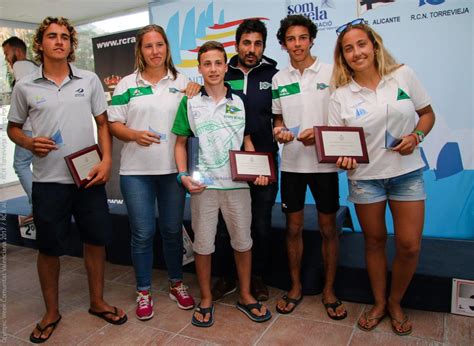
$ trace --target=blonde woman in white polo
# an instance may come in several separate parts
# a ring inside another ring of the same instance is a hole
[[[182,259],[183,254],[182,223],[186,192],[177,182],[177,170],[174,158],[174,148],[176,137],[170,130],[173,124],[178,106],[183,95],[182,91],[188,84],[187,78],[177,72],[172,61],[169,42],[163,29],[157,25],[149,25],[138,31],[135,51],[137,71],[123,78],[116,88],[108,111],[111,133],[125,143],[121,153],[120,172],[120,186],[127,207],[131,231],[131,251],[136,280],[137,298],[136,317],[140,320],[150,320],[153,316],[153,302],[151,294],[154,237],[156,230],[155,209],[158,204],[159,217],[158,221],[163,244],[163,253],[168,271],[169,285],[169,296],[182,309],[193,309],[195,300],[188,294],[187,286],[183,284]]]
[[[364,127],[370,163],[358,165],[353,158],[339,158],[337,165],[348,170],[349,184],[349,200],[355,203],[356,212],[364,234],[366,264],[376,304],[358,320],[358,327],[365,331],[373,330],[388,313],[390,317],[393,332],[399,335],[409,335],[413,326],[399,305],[416,269],[420,248],[424,220],[425,196],[422,172],[424,165],[418,146],[434,125],[435,118],[429,97],[412,70],[403,64],[398,64],[383,46],[382,38],[360,18],[342,26],[336,30],[339,36],[336,43],[333,82],[336,88],[329,105],[329,125]],[[393,262],[390,292],[386,298],[387,274],[387,261],[385,249],[387,234],[385,219],[387,200],[392,213],[395,233],[396,254]],[[387,142],[386,131],[398,128],[402,138],[391,146]]]

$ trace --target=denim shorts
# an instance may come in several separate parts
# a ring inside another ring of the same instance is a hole
[[[396,177],[385,179],[361,180],[349,180],[349,195],[348,200],[356,204],[366,204],[375,203],[386,200],[403,201],[417,201],[426,199],[426,195],[424,187],[423,174],[423,170],[419,169]]]

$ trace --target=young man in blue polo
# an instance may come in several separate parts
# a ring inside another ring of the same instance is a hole
[[[8,118],[8,136],[17,144],[29,150],[34,154],[33,165],[33,212],[37,233],[38,256],[37,265],[46,312],[29,337],[32,343],[42,343],[49,339],[62,318],[59,311],[58,290],[60,267],[59,255],[64,254],[69,236],[71,219],[73,215],[84,244],[84,260],[88,278],[90,299],[89,313],[115,325],[126,323],[127,317],[124,311],[108,304],[103,300],[105,255],[105,246],[111,235],[111,225],[104,185],[109,177],[111,166],[111,137],[107,126],[106,103],[101,83],[95,74],[78,69],[68,63],[74,61],[74,50],[77,46],[76,32],[67,19],[47,17],[38,28],[34,40],[34,50],[41,65],[36,73],[23,78],[14,88]],[[102,160],[92,168],[87,177],[89,181],[85,188],[76,188],[63,157],[95,144],[92,120],[96,121],[99,146],[102,152]],[[32,138],[23,134],[22,127],[28,118],[31,122]]]
[[[175,155],[178,172],[178,180],[191,194],[192,227],[195,235],[193,247],[195,255],[196,270],[201,293],[201,300],[192,317],[192,324],[199,327],[210,327],[214,322],[214,308],[211,291],[211,254],[215,251],[214,243],[219,210],[221,211],[230,234],[239,280],[239,300],[235,306],[255,322],[264,322],[271,318],[270,312],[251,295],[250,288],[252,239],[250,235],[251,217],[251,200],[248,183],[233,181],[231,175],[229,150],[240,150],[242,145],[246,151],[255,151],[250,137],[251,129],[247,110],[243,100],[244,96],[234,91],[224,84],[224,76],[227,70],[225,49],[221,43],[210,41],[201,46],[198,53],[199,70],[204,80],[204,85],[201,89],[201,94],[189,99],[183,96],[172,130],[177,136],[175,148]],[[203,181],[197,181],[187,174],[187,158],[186,145],[187,137],[194,135],[199,138],[199,168]],[[268,177],[258,177],[254,184],[268,185]]]

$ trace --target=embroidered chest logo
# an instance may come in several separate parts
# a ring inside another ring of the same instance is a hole
[[[204,107],[201,105],[189,105],[189,113],[190,113],[192,118],[195,119],[197,119],[202,116],[201,111]]]
[[[170,87],[169,89],[169,93],[171,93],[175,94],[180,92],[180,90],[174,87]]]
[[[397,101],[399,100],[403,100],[410,99],[410,97],[403,89],[399,88],[398,87],[397,97]]]
[[[324,90],[328,88],[330,86],[324,83],[317,83],[317,87],[316,85],[317,90]]]
[[[271,88],[271,83],[267,82],[260,82],[259,85],[259,89],[261,90],[265,90]]]
[[[355,114],[356,118],[360,117],[366,114],[367,114],[367,110],[366,110],[360,106],[365,102],[363,101],[359,101],[359,102],[353,105],[353,106],[355,109]]]
[[[226,104],[226,114],[234,115],[236,113],[241,112],[241,109],[237,107],[232,105]]]
[[[355,113],[356,117],[360,117],[368,113],[367,112],[365,109],[358,107],[360,108],[356,108]]]
[[[79,89],[75,90],[75,92],[74,96],[77,97],[83,97],[85,96],[84,91],[84,89],[82,88],[77,88]]]
[[[36,97],[35,95],[35,101],[36,105],[43,103],[47,102],[46,101],[46,99],[42,96],[37,95]]]

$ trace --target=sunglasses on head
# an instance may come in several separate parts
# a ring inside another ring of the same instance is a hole
[[[343,32],[349,27],[354,25],[363,24],[367,24],[369,23],[362,18],[359,18],[347,23],[340,26],[336,29],[336,34],[339,35]]]

